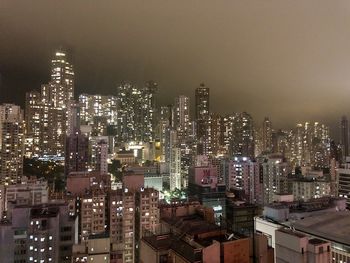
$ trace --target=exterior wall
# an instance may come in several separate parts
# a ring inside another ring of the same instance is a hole
[[[11,224],[0,224],[0,258],[5,259],[5,258],[10,262],[14,262],[14,244],[15,246],[14,239],[14,231]]]
[[[202,184],[209,185],[210,185],[211,188],[215,188],[217,184],[217,169],[214,167],[194,167],[193,174],[194,172],[194,178],[193,176],[194,182],[195,184],[200,185],[204,185]]]
[[[174,147],[170,149],[170,190],[180,189],[182,188],[181,181],[181,149],[177,147]]]
[[[158,263],[157,251],[156,251],[148,245],[145,241],[141,240],[140,245],[140,262],[142,263],[146,263],[150,262],[154,263]]]
[[[105,211],[106,201],[105,199],[106,197],[104,193],[93,193],[92,195],[86,196],[81,199],[81,231],[84,238],[88,237],[90,234],[94,234],[103,233],[105,230],[106,216]]]
[[[350,178],[350,164],[346,162],[345,167],[339,168],[337,172],[338,182],[338,193],[340,197],[345,197],[347,200],[347,204],[350,205],[350,194],[349,196],[350,188],[349,182]]]
[[[250,241],[247,237],[246,239],[242,239],[226,242],[221,245],[223,249],[224,257],[224,262],[227,263],[249,263],[250,261]]]
[[[3,213],[5,210],[5,186],[0,184],[0,218],[2,218]]]
[[[111,243],[122,244],[123,240],[122,224],[123,220],[123,213],[122,215],[123,207],[123,200],[121,191],[110,192],[109,210],[110,216],[110,223],[109,221],[110,227],[110,237]]]
[[[104,263],[109,263],[110,261],[110,256],[108,252],[107,254],[93,255],[89,255],[88,257],[88,261],[86,262],[91,263],[97,263],[95,262]]]
[[[4,188],[6,195],[5,206],[6,210],[8,202],[16,202],[17,205],[34,205],[48,203],[48,183],[40,180],[34,180],[34,181],[23,184],[10,185]]]
[[[90,189],[90,178],[88,175],[84,176],[75,175],[71,175],[67,177],[67,191],[70,192],[74,195],[79,195],[84,194],[86,189]]]
[[[258,233],[259,232],[268,237],[268,244],[273,248],[275,248],[275,231],[281,227],[279,225],[269,222],[258,217],[255,217],[255,229]]]
[[[259,164],[255,162],[250,161],[250,159],[245,157],[241,158],[236,157],[235,159],[227,162],[227,166],[226,170],[227,172],[226,179],[226,183],[228,190],[232,189],[230,188],[243,190],[245,197],[249,202],[263,204],[262,181],[260,181],[260,171]]]
[[[158,191],[155,190],[150,188],[146,188],[145,190],[140,192],[140,238],[142,237],[143,233],[145,230],[153,232],[155,232],[159,224],[160,215],[158,207],[159,197]]]
[[[307,249],[308,249],[307,254],[307,262],[312,263],[327,263],[331,262],[331,256],[330,247],[330,243],[326,242],[323,243],[314,245],[314,244],[309,243]]]
[[[131,192],[128,192],[123,194],[123,239],[124,243],[123,262],[126,263],[130,263],[134,262],[135,252],[135,198],[135,194]]]
[[[172,250],[170,250],[169,257],[170,258],[170,262],[175,263],[189,263],[191,262],[187,260],[180,255],[175,252]]]
[[[325,196],[330,196],[331,194],[331,183],[329,182],[317,181],[295,181],[292,183],[293,195],[296,201],[297,200],[305,200],[305,201],[309,200],[313,198],[319,198]]]
[[[195,210],[201,206],[199,202],[195,202],[193,203],[188,203],[181,205],[170,205],[162,206],[160,209],[161,217],[166,218],[179,217],[183,216],[192,215],[197,211]]]
[[[124,187],[128,189],[130,191],[139,191],[143,186],[144,188],[144,177],[143,175],[135,174],[129,174],[131,175],[127,175],[123,176],[123,183]]]
[[[307,262],[307,251],[308,239],[305,235],[299,236],[289,233],[285,233],[281,231],[276,231],[276,263],[288,262],[289,263],[302,263]]]
[[[68,206],[64,205],[30,206],[12,207],[10,218],[12,222],[5,225],[0,224],[0,246],[0,256],[7,255],[8,262],[51,262],[70,263],[72,254],[71,246],[77,241],[77,218],[73,219],[68,216]],[[2,251],[2,248],[6,248],[6,252]]]
[[[262,234],[258,234],[256,233],[254,239],[255,237],[255,254],[258,262],[261,263],[273,263],[274,261],[274,252],[272,248],[270,247],[268,247],[268,242],[267,237]]]
[[[263,174],[263,178],[264,200],[264,204],[267,204],[273,202],[274,194],[277,193],[279,194],[288,192],[288,182],[287,180],[289,171],[289,167],[287,163],[283,162],[282,158],[269,158],[268,161],[262,164]]]
[[[207,247],[202,250],[203,263],[220,263],[220,243],[214,240],[212,245],[211,245]]]

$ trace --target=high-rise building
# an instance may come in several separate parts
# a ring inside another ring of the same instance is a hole
[[[233,123],[234,115],[226,115],[223,119],[223,148],[227,154],[231,152],[232,152],[232,147],[233,129]]]
[[[205,134],[207,127],[207,122],[209,119],[210,114],[209,101],[209,88],[208,88],[202,83],[195,91],[195,116],[197,124],[197,138],[199,139],[205,136]]]
[[[88,165],[89,141],[87,137],[80,132],[80,130],[76,130],[75,133],[71,134],[66,137],[65,160],[65,172],[67,176],[72,172],[82,172],[87,171]]]
[[[75,101],[70,101],[69,106],[68,113],[68,117],[67,121],[68,125],[66,132],[67,135],[73,134],[76,132],[74,131],[80,130],[80,110],[81,108],[79,104]]]
[[[208,119],[209,115],[209,89],[203,83],[199,85],[201,86],[197,88],[196,87],[195,96],[195,114],[196,120],[203,120]]]
[[[68,104],[74,97],[74,73],[73,66],[71,63],[67,52],[62,49],[60,49],[55,52],[54,56],[51,61],[51,83],[56,87],[52,91],[55,95],[54,99],[56,100],[58,105],[54,105],[59,107],[65,108]],[[59,84],[55,86],[54,84]]]
[[[349,185],[350,177],[350,157],[346,157],[345,162],[345,163],[341,165],[341,167],[337,169],[338,189],[338,193],[340,197],[346,198],[347,205],[350,205],[350,183]]]
[[[97,142],[96,153],[96,171],[100,172],[102,174],[107,174],[108,172],[108,144],[106,140],[105,140],[102,139]]]
[[[102,190],[98,189],[94,189],[92,192],[85,195],[81,197],[81,206],[80,221],[81,239],[86,240],[90,235],[94,235],[104,233],[106,229],[104,228],[107,223],[106,206],[107,199],[106,201],[107,194]]]
[[[24,141],[25,143],[24,131],[24,127],[23,112],[18,105],[10,104],[2,104],[0,107],[0,181],[9,183],[13,184],[19,182],[23,173]]]
[[[196,196],[202,205],[214,209],[214,215],[216,223],[220,224],[221,217],[225,215],[226,189],[225,183],[219,175],[217,167],[210,164],[208,156],[203,155],[201,156],[197,156],[196,161],[194,165],[190,167],[188,185],[188,192],[190,196]]]
[[[170,180],[170,190],[172,191],[176,189],[181,189],[182,187],[182,183],[181,185],[182,180],[181,173],[181,150],[179,147],[173,146],[170,150],[170,160],[169,164],[170,168],[170,176],[169,174]]]
[[[255,162],[246,157],[236,157],[230,160],[224,160],[225,172],[225,178],[227,190],[235,190],[241,192],[242,199],[246,200],[251,203],[263,204],[263,182],[260,173],[261,170],[258,162]]]
[[[141,113],[142,115],[141,120],[142,124],[141,125],[141,132],[142,136],[141,140],[144,142],[149,142],[154,141],[155,137],[156,117],[156,94],[158,90],[158,85],[156,82],[152,81],[148,81],[145,86],[141,91],[141,109],[142,109]]]
[[[189,133],[190,123],[190,111],[189,98],[185,96],[182,95],[175,98],[174,111],[174,127],[177,131],[178,137],[180,139],[186,139]]]
[[[262,170],[263,194],[264,204],[268,204],[274,201],[274,194],[287,194],[289,189],[288,188],[288,176],[290,172],[290,168],[288,163],[283,159],[283,156],[279,155],[270,155],[265,157],[262,163],[261,162]]]
[[[79,103],[81,106],[80,116],[81,124],[88,125],[94,125],[94,117],[102,117],[106,118],[108,125],[117,125],[117,97],[115,96],[92,95],[88,94],[80,94],[79,97]]]
[[[159,160],[163,162],[165,161],[166,143],[166,137],[167,131],[171,125],[171,108],[168,106],[162,106],[160,110],[160,117],[156,130],[156,141],[158,141],[160,145],[160,155]]]
[[[344,158],[345,157],[349,155],[349,130],[348,121],[346,116],[343,116],[341,120],[341,142],[343,154]]]
[[[157,91],[157,83],[150,81],[146,83],[145,88],[139,89],[128,83],[123,83],[117,87],[117,139],[118,143],[139,142],[153,142],[155,137],[156,115],[156,100],[155,96]]]
[[[40,92],[34,91],[27,93],[26,100],[26,137],[28,156],[63,156],[65,144],[65,137],[72,115],[70,112],[73,98],[74,100],[74,76],[73,67],[69,60],[66,52],[59,50],[55,52],[54,57],[51,62],[51,81],[47,84],[42,85]]]
[[[293,166],[312,166],[320,169],[329,167],[330,145],[329,128],[325,125],[318,122],[311,123],[307,122],[303,124],[297,124],[296,128],[291,131],[289,136],[290,152],[290,159]]]
[[[279,130],[272,133],[272,152],[275,153],[280,153],[289,158],[290,156],[290,145],[288,142],[288,132],[283,130]]]
[[[272,128],[271,121],[266,117],[263,122],[262,129],[262,151],[265,152],[271,152],[272,150]]]
[[[232,122],[232,137],[230,138],[231,142],[231,154],[234,156],[238,156],[254,158],[254,132],[253,119],[248,113],[244,112],[242,113],[238,113],[234,115]]]
[[[0,221],[0,253],[2,262],[55,262],[70,263],[72,259],[72,245],[77,242],[77,230],[78,218],[70,216],[68,212],[68,204],[53,203],[32,206],[14,206],[9,212],[6,221]]]
[[[117,92],[118,124],[117,141],[120,142],[141,141],[140,130],[141,123],[140,119],[141,115],[141,92],[129,83],[124,83],[117,87]]]
[[[31,179],[26,178],[22,179],[21,183],[6,186],[6,190],[5,192],[6,196],[5,203],[5,207],[7,210],[7,204],[10,202],[14,202],[18,205],[36,205],[48,203],[49,191],[48,182],[42,179],[31,178]]]

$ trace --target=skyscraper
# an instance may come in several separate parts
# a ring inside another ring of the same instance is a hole
[[[268,117],[266,117],[263,122],[262,131],[262,150],[265,152],[271,152],[272,150],[272,127],[271,122]]]
[[[54,105],[64,108],[68,105],[69,101],[74,98],[74,75],[73,66],[69,60],[67,52],[62,49],[58,49],[55,53],[51,61],[51,82],[56,88],[55,92],[57,97],[60,98],[58,102],[59,105]]]
[[[288,164],[281,155],[271,155],[265,157],[261,165],[262,166],[263,196],[264,203],[267,204],[273,202],[274,194],[284,194],[288,193],[288,175],[290,171],[290,168]]]
[[[72,172],[83,172],[87,170],[88,166],[88,157],[89,143],[88,139],[85,135],[81,134],[80,130],[76,130],[75,133],[70,134],[66,138],[65,161],[65,172],[67,176]]]
[[[102,117],[106,118],[108,125],[117,125],[117,96],[107,96],[96,94],[97,95],[83,94],[79,94],[79,102],[81,106],[81,123],[85,125],[94,125],[94,117]]]
[[[232,127],[231,150],[231,154],[234,156],[238,156],[254,158],[254,132],[253,119],[248,113],[244,112],[235,114],[232,123]]]
[[[206,86],[202,83],[195,91],[195,115],[197,123],[197,138],[199,139],[205,136],[205,132],[207,128],[207,123],[209,119],[210,115],[209,108],[209,88],[205,87]]]
[[[188,136],[190,124],[190,115],[189,102],[189,98],[185,96],[181,95],[175,98],[174,115],[174,127],[177,131],[178,137],[180,139],[184,139]]]
[[[117,114],[118,118],[118,122],[117,141],[120,142],[141,141],[140,129],[141,123],[140,119],[141,115],[141,91],[129,83],[123,83],[117,87],[117,106],[118,112]]]
[[[23,112],[18,105],[11,104],[4,104],[0,106],[0,182],[15,183],[20,182],[21,177],[23,174],[23,167],[24,145],[24,129]]]
[[[209,115],[209,88],[205,87],[206,86],[202,83],[201,82],[200,87],[196,88],[195,95],[195,114],[196,120],[203,120],[208,119]]]
[[[348,121],[346,116],[343,116],[341,120],[341,143],[342,147],[343,155],[344,158],[349,155],[349,130]]]
[[[142,141],[145,142],[149,142],[154,140],[155,133],[156,119],[156,99],[155,97],[158,90],[158,85],[156,82],[152,81],[148,81],[145,86],[142,90],[141,93],[142,93],[141,102],[142,115],[141,119],[142,123],[141,126],[142,132]]]
[[[34,91],[27,93],[26,102],[26,116],[27,128],[26,132],[27,142],[31,145],[26,145],[30,152],[29,156],[34,156],[53,155],[60,156],[64,155],[65,137],[68,127],[70,113],[69,113],[71,102],[74,98],[74,74],[72,64],[69,62],[67,52],[58,49],[54,54],[51,64],[51,81],[47,84],[42,85],[40,92]]]
[[[167,131],[171,125],[171,119],[172,111],[170,107],[168,106],[162,106],[160,110],[160,116],[156,131],[156,140],[158,140],[160,144],[160,161],[164,162],[165,160],[166,146],[166,137]]]
[[[67,121],[68,113],[59,107],[55,107],[52,102],[49,102],[47,94],[48,92],[48,86],[43,85],[40,92],[33,91],[27,93],[26,100],[26,141],[31,145],[27,145],[29,152],[27,155],[32,156],[36,156],[53,155],[62,156],[64,152],[64,144],[65,146],[64,138],[68,120]]]

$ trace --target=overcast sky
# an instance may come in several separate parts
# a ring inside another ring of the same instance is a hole
[[[269,116],[275,127],[292,127],[296,122],[317,120],[336,126],[342,114],[350,114],[350,1],[324,0],[230,0],[224,1],[214,0],[144,0],[140,1],[74,0],[0,0],[0,102],[24,103],[25,91],[36,89],[49,80],[49,61],[55,47],[63,45],[72,50],[76,75],[76,95],[82,92],[92,93],[113,94],[117,84],[124,80],[139,84],[151,79],[156,80],[160,87],[159,97],[162,104],[172,103],[175,96],[182,94],[194,97],[194,89],[203,81],[211,90],[211,108],[212,112],[227,113],[246,111],[252,114],[256,123],[260,123],[264,116]]]

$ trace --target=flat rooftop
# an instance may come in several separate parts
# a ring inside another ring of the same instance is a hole
[[[299,232],[297,232],[287,228],[282,228],[278,230],[277,231],[285,233],[291,235],[293,235],[299,238],[303,238],[307,236]]]
[[[215,231],[219,231],[222,230],[220,227],[212,223],[210,223],[204,220],[204,219],[197,215],[192,215],[188,216],[179,217],[167,218],[163,218],[162,220],[172,226],[179,230],[183,233],[185,233],[189,235],[196,235]]]
[[[341,211],[339,212],[335,212],[312,216],[301,220],[296,221],[293,225],[296,229],[327,240],[344,244],[350,246],[350,211]]]
[[[170,234],[166,234],[157,236],[145,236],[141,239],[150,245],[150,246],[159,251],[166,250],[171,250],[187,259],[190,262],[200,262],[202,258],[202,250],[194,247],[180,238],[169,233]]]
[[[312,238],[314,239],[310,239],[309,242],[311,244],[316,245],[328,243],[329,242],[316,238]]]

